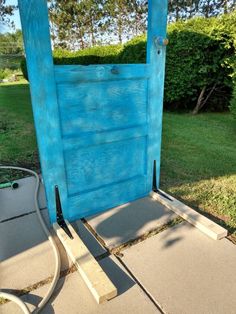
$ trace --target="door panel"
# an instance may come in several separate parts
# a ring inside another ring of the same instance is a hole
[[[84,193],[88,190],[92,190],[110,184],[131,179],[133,177],[140,175],[145,175],[145,166],[146,138],[143,137],[133,139],[96,145],[97,146],[89,146],[76,150],[69,150],[65,152],[66,178],[67,176],[68,196],[78,193]]]
[[[129,126],[138,125],[146,123],[146,116],[147,112],[146,108],[147,102],[147,80],[120,80],[116,81],[91,82],[76,84],[58,85],[58,102],[59,104],[63,136],[67,136],[84,132],[98,132],[111,129],[128,128]]]

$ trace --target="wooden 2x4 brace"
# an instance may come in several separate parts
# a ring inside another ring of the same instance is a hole
[[[41,166],[44,181],[49,212],[51,222],[56,222],[55,186],[58,186],[64,217],[69,221],[88,216],[113,207],[148,195],[152,189],[153,177],[153,161],[156,160],[156,181],[158,187],[160,175],[160,159],[165,59],[165,41],[160,39],[166,38],[167,10],[167,0],[148,0],[148,25],[147,58],[146,64],[113,64],[82,66],[55,66],[53,62],[50,38],[47,5],[47,0],[18,0],[23,33],[35,126]]]

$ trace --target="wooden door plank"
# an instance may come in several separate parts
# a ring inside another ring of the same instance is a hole
[[[107,276],[101,267],[90,252],[74,229],[67,220],[66,223],[72,235],[74,236],[72,240],[57,223],[53,223],[53,227],[72,261],[76,266],[79,272],[84,280],[90,291],[93,295],[98,304],[100,304],[115,297],[117,294],[117,290],[111,281]]]
[[[103,64],[99,65],[90,65],[86,66],[82,65],[55,65],[54,68],[55,74],[55,78],[57,83],[68,83],[89,82],[110,81],[117,80],[140,79],[144,79],[150,77],[150,68],[148,64]]]
[[[70,210],[67,212],[67,216],[72,222],[80,218],[91,216],[103,211],[107,210],[126,203],[136,200],[136,199],[145,197],[149,194],[146,188],[146,183],[147,179],[145,175],[140,175],[124,181],[118,182],[108,185],[102,186],[98,189],[87,191],[73,195],[68,198],[68,206]]]
[[[165,65],[166,53],[166,47],[162,45],[156,45],[155,41],[156,37],[166,37],[167,19],[168,0],[148,0],[148,12],[147,57],[147,63],[150,67],[150,71],[151,75],[149,80],[148,91],[148,119],[149,123],[148,136],[148,151],[147,166],[148,190],[152,191],[153,165],[154,160],[156,160],[156,172],[157,186],[159,186],[160,174],[160,161],[161,147],[162,125],[163,104],[164,84]]]
[[[70,150],[76,150],[82,147],[97,145],[125,140],[143,137],[147,137],[147,123],[139,126],[130,127],[126,129],[117,129],[109,130],[98,132],[91,133],[87,132],[63,137],[63,147],[65,151]]]
[[[63,154],[63,146],[61,137],[61,133],[59,111],[57,100],[57,95],[51,46],[49,28],[47,4],[47,0],[18,0],[24,44],[26,54],[27,68],[30,85],[31,99],[33,110],[36,133],[40,156],[40,161],[45,187],[50,218],[51,222],[56,220],[55,196],[54,191],[56,185],[59,187],[62,206],[66,211],[67,203],[67,193],[65,169]]]

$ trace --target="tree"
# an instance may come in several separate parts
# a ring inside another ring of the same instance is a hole
[[[123,38],[126,37],[129,32],[130,23],[129,22],[129,15],[130,9],[128,0],[119,0],[115,1],[111,0],[108,0],[105,5],[105,10],[108,21],[107,23],[109,32],[114,34],[118,39],[119,43],[123,43]]]
[[[197,15],[203,16],[207,18],[212,16],[216,16],[222,13],[229,13],[235,9],[235,0],[169,0],[169,21],[177,21],[181,19],[187,19]]]
[[[84,48],[88,46],[94,45],[98,42],[99,32],[102,27],[102,16],[103,0],[83,0],[79,1],[69,0],[68,1],[62,0],[50,0],[49,3],[49,12],[50,16],[52,37],[55,46],[58,46],[64,48],[68,48],[74,50],[80,48]]]
[[[146,33],[147,23],[147,18],[148,6],[148,2],[145,0],[131,0],[130,2],[131,8],[131,12],[130,17],[132,28],[133,26],[132,33],[132,38],[134,34],[136,36]]]
[[[74,50],[103,43],[110,43],[115,41],[122,42],[136,35],[142,34],[146,30],[147,8],[147,0],[81,0],[77,1],[71,0],[49,0],[49,8],[51,27],[52,38],[55,46],[57,46]]]
[[[200,1],[201,4],[200,9],[200,13],[207,18],[212,16],[216,16],[222,13],[228,13],[234,9],[235,7],[235,0],[204,0]]]
[[[78,14],[76,12],[77,2],[73,1],[68,1],[66,2],[62,0],[57,0],[55,1],[50,1],[49,6],[49,10],[52,39],[54,43],[54,46],[58,46],[64,48],[74,48],[74,45],[79,44],[84,49],[84,34],[82,26],[80,23],[80,19],[77,23],[78,18]]]
[[[147,11],[147,1],[141,0],[107,0],[104,6],[105,15],[107,18],[107,31],[111,34],[116,37],[118,42],[121,43],[125,40],[125,41],[136,35],[144,33],[146,29]]]
[[[2,27],[4,25],[9,25],[13,27],[14,25],[14,23],[10,21],[10,19],[9,17],[13,15],[14,11],[16,8],[16,6],[12,5],[6,5],[6,0],[0,0],[0,27]]]
[[[20,66],[20,62],[22,58],[24,49],[23,48],[23,44],[22,33],[19,29],[13,33],[3,33],[5,34],[0,33],[0,69],[18,69]]]
[[[23,41],[22,34],[21,30],[17,30],[13,33],[8,33],[0,34],[0,54],[3,55],[22,55],[23,53]]]
[[[116,42],[122,43],[135,36],[145,33],[147,21],[147,0],[55,0],[49,0],[49,6],[52,38],[55,46],[75,50],[95,45],[108,44]],[[195,16],[202,16],[209,17],[232,11],[235,6],[235,0],[169,0],[169,22],[181,20],[186,20]]]

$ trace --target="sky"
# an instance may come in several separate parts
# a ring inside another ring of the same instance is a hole
[[[14,14],[11,18],[12,21],[14,21],[16,29],[21,29],[21,26],[19,14],[19,10],[17,8],[14,12]],[[6,0],[6,5],[17,5],[17,0]],[[14,31],[10,28],[6,26],[4,26],[2,31],[5,32],[11,32]]]

